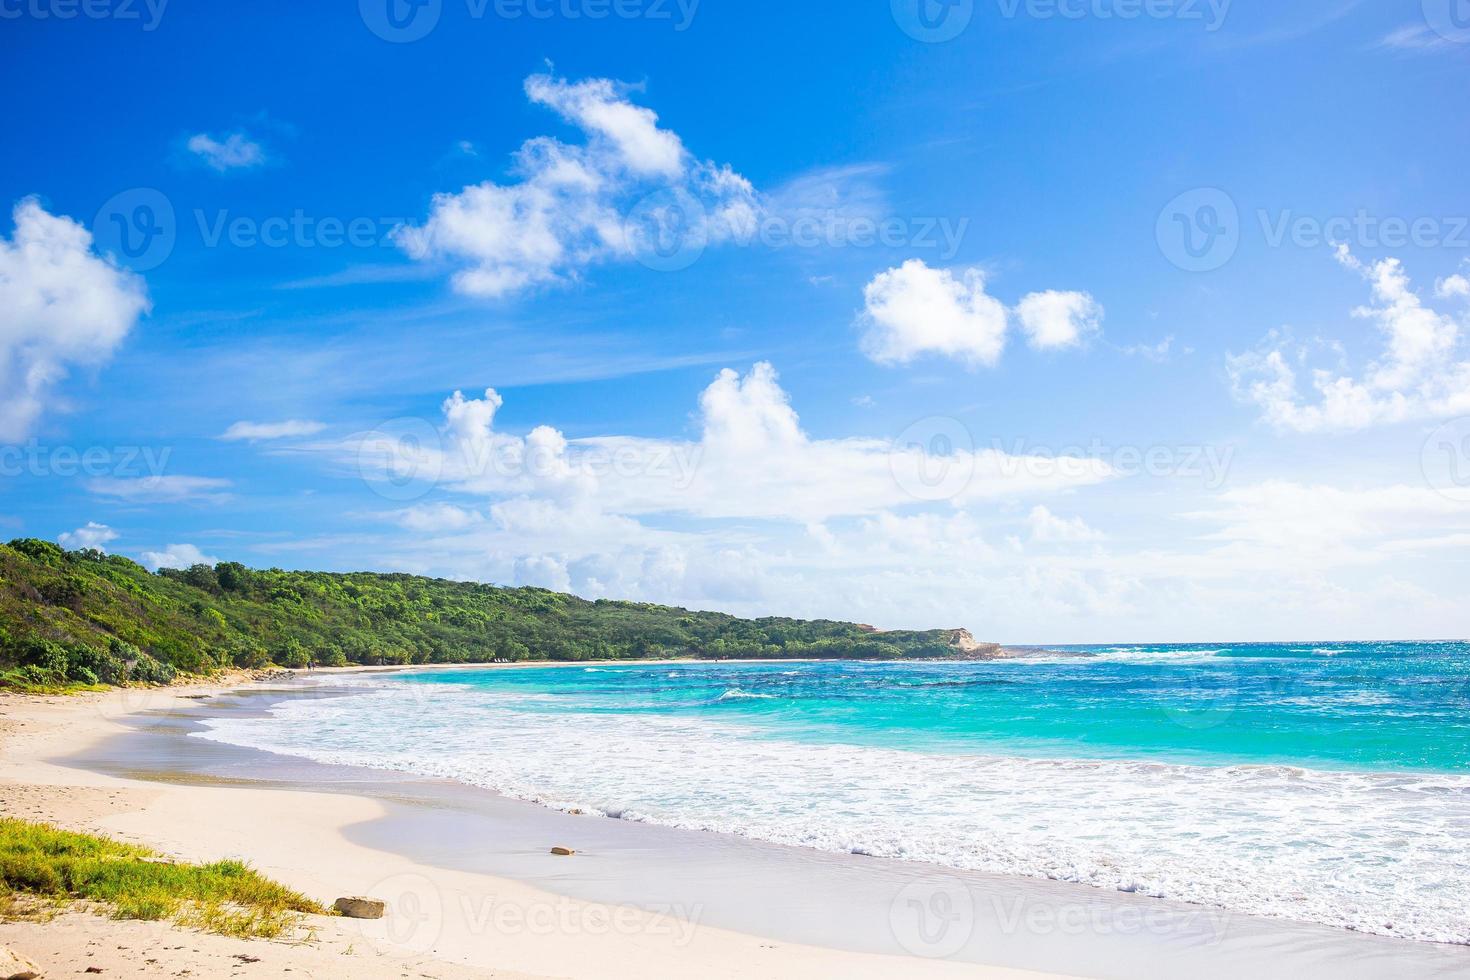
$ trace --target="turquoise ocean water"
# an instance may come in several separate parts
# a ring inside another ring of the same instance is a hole
[[[1085,657],[975,663],[712,663],[425,671],[359,680],[356,697],[284,702],[268,719],[216,719],[205,737],[331,762],[361,764],[452,778],[544,804],[834,851],[856,852],[992,872],[1046,877],[1424,940],[1470,943],[1470,642],[1145,645],[1070,647]]]

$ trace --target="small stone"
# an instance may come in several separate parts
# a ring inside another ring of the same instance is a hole
[[[334,908],[344,916],[352,918],[367,919],[378,919],[384,916],[386,909],[386,905],[384,901],[358,896],[338,897],[334,903]]]
[[[576,853],[574,849],[567,847],[558,845],[551,848],[550,853],[554,855],[565,856],[570,856]]]

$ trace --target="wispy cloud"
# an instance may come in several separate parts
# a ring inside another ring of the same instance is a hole
[[[94,494],[136,504],[194,502],[220,502],[230,499],[226,489],[231,486],[230,481],[222,479],[180,475],[131,478],[111,477],[91,480],[86,486]]]
[[[219,438],[228,441],[261,441],[313,435],[327,428],[324,423],[307,420],[287,420],[282,422],[265,423],[238,421],[231,425]]]
[[[1404,52],[1418,52],[1435,51],[1458,45],[1423,23],[1408,23],[1390,32],[1378,41],[1377,47]]]
[[[232,132],[219,139],[202,132],[189,137],[186,144],[188,150],[203,161],[210,168],[221,173],[233,170],[249,169],[260,166],[267,162],[267,155],[262,145],[241,132]]]

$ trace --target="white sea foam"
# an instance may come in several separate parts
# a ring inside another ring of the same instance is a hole
[[[727,690],[717,697],[715,701],[748,700],[763,700],[776,699],[778,695],[756,692],[747,692],[737,688]]]
[[[1158,649],[1145,649],[1134,647],[1113,647],[1095,654],[1095,659],[1114,661],[1149,663],[1174,663],[1183,664],[1208,662],[1225,651],[1221,649],[1170,648]]]
[[[331,763],[365,765],[449,778],[547,805],[588,810],[683,828],[734,833],[773,842],[927,862],[997,873],[1040,876],[1396,936],[1445,942],[1470,943],[1470,776],[1328,772],[1280,766],[1199,767],[1136,761],[1045,760],[950,754],[788,740],[756,728],[690,717],[547,712],[536,706],[558,698],[435,685],[392,684],[351,698],[289,701],[271,709],[272,717],[211,719],[203,737]]]

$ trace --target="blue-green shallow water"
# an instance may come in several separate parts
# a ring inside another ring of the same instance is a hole
[[[1422,940],[1470,942],[1470,643],[1448,642],[1072,647],[1088,657],[974,663],[712,663],[427,670],[355,680],[358,697],[285,701],[266,718],[215,719],[202,736],[326,762],[373,766],[449,778],[551,806],[833,851],[848,851],[998,873],[1047,877]]]
[[[1268,763],[1347,769],[1470,771],[1470,642],[1431,643],[1328,643],[1061,647],[1088,658],[956,663],[733,663],[609,666],[404,675],[402,680],[554,695],[562,702],[544,710],[628,714],[656,713],[734,719],[791,737],[948,752],[997,752],[1090,758],[1148,757],[1203,764]]]

